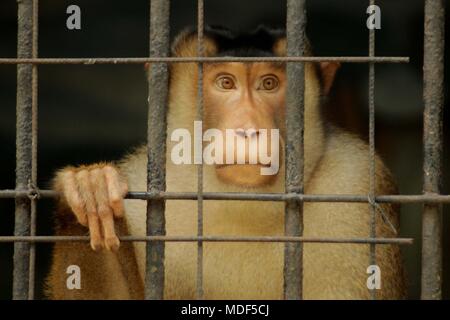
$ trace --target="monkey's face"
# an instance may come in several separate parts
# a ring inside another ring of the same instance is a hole
[[[271,63],[220,63],[216,64],[205,64],[204,75],[204,106],[205,110],[204,129],[218,129],[224,138],[222,149],[223,164],[215,164],[216,174],[223,182],[246,187],[256,187],[271,184],[276,180],[283,162],[283,138],[285,118],[285,101],[286,81],[285,68]]]

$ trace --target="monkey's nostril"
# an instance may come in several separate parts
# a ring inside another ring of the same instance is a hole
[[[253,129],[251,129],[247,131],[247,135],[250,137],[258,137],[259,135],[259,130]]]
[[[248,130],[242,129],[236,129],[235,131],[236,135],[237,135],[243,138],[254,138],[258,136],[259,134],[259,130],[253,129],[246,129]]]
[[[244,138],[246,137],[246,131],[243,129],[236,129],[235,131],[236,135],[237,135]]]

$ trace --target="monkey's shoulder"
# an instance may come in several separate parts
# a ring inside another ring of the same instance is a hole
[[[337,193],[367,193],[369,184],[370,174],[370,149],[368,143],[358,136],[339,128],[332,128],[327,140],[323,156],[316,171],[320,173],[320,177],[316,175],[315,180],[320,180],[321,186],[330,184],[330,188]],[[393,194],[397,193],[397,188],[393,177],[389,169],[379,155],[376,152],[374,156],[375,164],[375,179],[377,192],[388,194]]]

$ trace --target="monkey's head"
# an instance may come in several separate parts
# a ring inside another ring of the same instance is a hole
[[[204,115],[203,120],[203,132],[207,134],[202,138],[215,146],[206,147],[203,157],[204,163],[212,163],[205,156],[213,157],[217,177],[224,183],[247,187],[258,187],[272,184],[276,181],[284,162],[284,153],[287,79],[285,63],[263,62],[228,62],[224,63],[204,63],[203,74]],[[286,39],[284,31],[260,27],[251,33],[235,34],[223,28],[209,28],[205,29],[204,56],[266,57],[286,55]],[[312,126],[305,123],[305,151],[308,152],[308,129],[313,135],[314,127],[321,126],[319,113],[320,97],[329,91],[338,64],[313,64],[307,63],[305,69],[305,121],[318,122]],[[171,71],[171,92],[188,93],[189,101],[197,101],[197,82],[198,73],[196,64],[173,64]],[[185,31],[175,40],[172,50],[173,57],[197,57],[197,31]],[[191,104],[186,101],[184,108],[196,108],[196,103]],[[192,83],[187,89],[182,83]],[[309,45],[305,56],[310,54]]]

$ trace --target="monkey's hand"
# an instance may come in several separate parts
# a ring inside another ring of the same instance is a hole
[[[120,218],[124,216],[124,198],[128,191],[128,186],[126,180],[120,173],[117,167],[111,164],[94,164],[94,165],[75,167],[67,167],[59,171],[56,175],[54,182],[54,189],[60,193],[61,201],[72,210],[80,224],[89,228],[90,236],[90,244],[93,250],[97,251],[105,247],[109,250],[116,251],[118,250],[120,243],[115,231],[115,227],[114,218]]]

